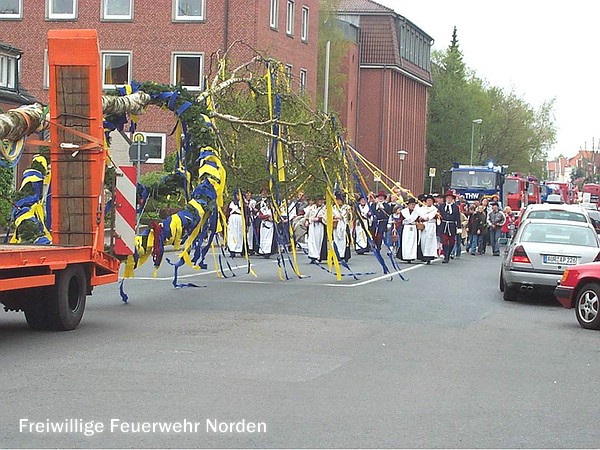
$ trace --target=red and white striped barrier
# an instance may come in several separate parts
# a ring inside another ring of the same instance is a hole
[[[136,211],[136,166],[120,166],[119,169],[123,175],[121,176],[117,175],[116,191],[114,204],[116,212],[115,225],[115,232],[116,236],[114,250],[116,255],[132,255],[135,247]]]

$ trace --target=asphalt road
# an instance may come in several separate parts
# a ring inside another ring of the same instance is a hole
[[[221,280],[210,270],[203,272],[184,271],[184,280],[204,287],[173,290],[167,264],[153,281],[148,267],[139,278],[125,282],[130,302],[122,305],[116,285],[100,287],[90,299],[79,329],[64,333],[30,332],[21,314],[0,313],[0,447],[418,447],[597,447],[600,442],[598,376],[600,372],[600,333],[580,329],[572,311],[563,309],[554,299],[529,298],[506,304],[497,288],[500,258],[489,256],[464,257],[447,265],[401,265],[407,281],[382,277],[374,258],[366,255],[351,259],[353,271],[378,273],[335,281],[335,277],[301,258],[301,272],[308,277],[280,282],[275,261],[254,259],[257,278],[235,268],[237,276]],[[198,432],[136,433],[110,428],[112,419],[124,422],[200,422]],[[101,423],[106,429],[88,437],[81,433],[48,433],[27,429],[27,422],[64,422],[66,418]],[[265,423],[266,433],[215,433],[206,429],[206,421]]]

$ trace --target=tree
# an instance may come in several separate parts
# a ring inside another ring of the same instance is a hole
[[[473,119],[482,119],[482,123],[475,128],[473,164],[478,165],[492,161],[498,165],[509,165],[509,170],[533,174],[542,179],[545,168],[543,162],[550,147],[555,141],[556,132],[553,115],[554,100],[542,103],[537,109],[530,105],[512,90],[507,92],[480,79],[464,63],[455,27],[452,34],[451,42],[447,50],[433,53],[433,66],[432,73],[434,85],[430,94],[428,116],[427,143],[427,157],[428,167],[436,167],[440,173],[449,169],[455,161],[466,165],[470,160],[472,125]]]

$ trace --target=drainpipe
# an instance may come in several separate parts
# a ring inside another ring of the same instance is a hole
[[[228,48],[228,44],[229,22],[229,0],[224,0],[224,27],[223,48],[223,52],[226,52]]]

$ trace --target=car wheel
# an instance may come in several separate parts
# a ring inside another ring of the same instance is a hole
[[[600,315],[599,311],[600,307],[600,284],[596,283],[588,283],[581,288],[578,292],[575,304],[575,311],[577,319],[581,327],[588,329],[600,329]]]
[[[517,286],[509,285],[504,284],[504,288],[503,295],[503,299],[506,301],[516,301],[518,296],[518,290]]]
[[[499,290],[502,292],[504,292],[505,288],[505,286],[503,278],[503,273],[501,269],[499,279]]]

